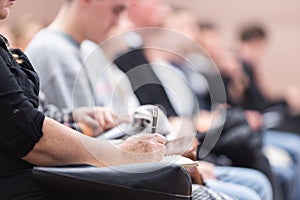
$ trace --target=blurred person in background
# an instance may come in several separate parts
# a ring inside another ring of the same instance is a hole
[[[253,129],[263,133],[264,146],[269,149],[272,148],[284,155],[286,151],[290,155],[281,156],[281,158],[287,157],[286,158],[290,157],[294,160],[291,162],[286,159],[281,160],[281,164],[278,165],[278,161],[274,162],[274,156],[268,153],[268,158],[272,160],[273,169],[275,173],[279,178],[283,187],[283,194],[286,199],[294,199],[297,192],[298,168],[299,152],[297,146],[299,146],[299,138],[293,134],[277,132],[268,130],[267,131],[263,130],[268,126],[265,122],[263,117],[259,111],[250,109],[246,107],[241,107],[246,110],[245,115],[247,120]],[[215,62],[221,73],[224,80],[228,102],[232,107],[240,107],[239,105],[243,102],[245,98],[244,96],[251,84],[251,79],[244,70],[243,67],[235,57],[231,54],[226,53],[227,50],[222,46],[222,42],[220,32],[215,25],[205,23],[200,25],[201,33],[199,39],[199,41],[204,47]],[[290,140],[285,145],[280,141],[285,140]],[[232,88],[241,88],[238,90],[234,90],[230,88],[235,85],[238,86]],[[226,54],[231,56],[226,58]],[[222,50],[224,55],[222,57]]]
[[[264,27],[260,25],[249,25],[240,30],[239,37],[239,41],[236,50],[237,56],[241,63],[245,74],[247,75],[249,82],[248,86],[245,89],[242,100],[237,105],[249,110],[253,110],[262,114],[266,129],[264,136],[266,142],[286,149],[290,154],[295,164],[294,168],[297,172],[298,182],[290,187],[292,188],[296,186],[298,190],[298,197],[291,195],[291,199],[295,199],[300,198],[300,189],[299,182],[300,172],[299,167],[300,153],[299,149],[300,137],[294,134],[299,133],[299,108],[300,104],[299,99],[299,91],[292,88],[288,88],[283,98],[278,100],[273,100],[269,98],[264,91],[263,85],[264,81],[260,69],[260,64],[267,46],[268,35]]]
[[[224,165],[224,156],[226,155],[232,161],[231,165],[248,167],[258,169],[262,171],[273,181],[273,176],[268,162],[263,154],[261,145],[257,144],[262,142],[258,127],[255,129],[250,128],[247,122],[244,121],[245,117],[245,112],[239,109],[228,107],[225,122],[220,138],[209,156],[212,162],[218,162],[218,156]],[[198,98],[199,106],[203,109],[208,109],[210,112],[211,103],[227,103],[214,93],[220,93],[221,86],[223,83],[221,76],[218,76],[218,70],[209,58],[205,58],[210,61],[203,62],[206,55],[199,46],[197,50],[192,48],[182,57],[188,59],[172,59],[168,61],[172,63],[185,74]],[[239,66],[237,60],[225,50],[222,44],[221,38],[215,30],[213,25],[205,24],[205,28],[209,29],[209,32],[202,32],[198,30],[198,24],[196,19],[188,11],[178,10],[171,14],[166,21],[166,28],[170,28],[188,36],[195,41],[205,42],[204,49],[217,60],[218,64],[222,64],[221,73],[222,77],[226,75],[230,77],[243,72],[237,70]],[[203,126],[203,111],[200,117],[198,130],[205,134],[213,134],[213,131],[207,131],[211,128]],[[280,199],[281,188],[276,186],[277,184],[273,182],[277,200]],[[245,140],[242,136],[249,134],[249,138]],[[252,146],[250,151],[245,151],[248,146]],[[180,43],[178,47],[184,47],[186,44]],[[236,84],[244,80],[237,78]],[[189,58],[192,52],[195,58]],[[206,92],[200,89],[204,85]],[[167,38],[162,38],[160,42],[167,40]],[[178,42],[180,40],[172,40]],[[214,160],[211,156],[214,155]],[[242,145],[236,145],[237,143]],[[255,158],[253,159],[253,154]]]
[[[300,105],[298,89],[292,87],[288,87],[285,93],[282,98],[277,100],[271,99],[265,91],[264,82],[263,77],[261,72],[260,65],[261,62],[267,47],[268,35],[264,27],[257,25],[249,25],[240,30],[238,44],[236,48],[236,52],[238,57],[249,80],[249,85],[245,91],[243,95],[243,101],[238,104],[247,109],[255,110],[263,113],[269,111],[277,112],[279,118],[278,123],[274,125],[274,129],[290,131],[291,132],[299,133],[300,129],[298,126]]]
[[[177,116],[176,110],[168,97],[168,95],[164,89],[161,82],[157,76],[151,68],[146,66],[142,66],[133,71],[131,67],[139,63],[141,65],[148,64],[147,59],[144,54],[144,50],[139,48],[142,48],[144,41],[141,34],[145,34],[147,35],[151,34],[151,31],[148,32],[141,29],[142,33],[133,32],[130,40],[124,40],[131,54],[127,54],[125,60],[123,61],[124,56],[122,54],[124,52],[118,52],[117,56],[121,55],[121,56],[114,60],[115,64],[125,73],[127,73],[130,82],[135,94],[139,101],[141,105],[148,104],[153,104],[160,105],[165,112],[168,117],[173,116]],[[169,10],[169,6],[165,0],[144,1],[136,0],[129,0],[128,3],[128,17],[132,22],[134,26],[133,28],[156,27],[161,27],[167,14]],[[150,84],[140,84],[145,82],[152,83]],[[148,15],[143,14],[148,12]],[[128,73],[130,70],[133,73]]]
[[[39,97],[40,103],[39,110],[44,113],[47,117],[51,118],[67,126],[82,132],[84,128],[86,135],[95,137],[118,124],[129,120],[123,115],[122,119],[118,116],[114,115],[111,110],[101,107],[82,107],[73,109],[60,109],[53,105],[48,103],[44,94],[40,91]],[[16,23],[11,25],[3,24],[0,27],[0,31],[5,38],[7,38],[9,42],[10,48],[16,48],[24,50],[28,43],[37,32],[40,29],[45,26],[42,22],[33,20],[28,16],[23,18],[17,19]]]
[[[119,0],[111,1],[100,1],[94,0],[90,1],[76,0],[65,0],[57,16],[49,26],[37,33],[26,49],[27,54],[35,67],[41,78],[41,89],[45,94],[48,102],[55,105],[59,108],[65,108],[72,109],[81,106],[95,106],[95,87],[87,76],[87,72],[83,64],[84,62],[80,48],[81,43],[85,40],[89,40],[98,43],[105,39],[106,35],[111,28],[117,23],[119,16],[125,8],[125,2]]]
[[[122,12],[118,25],[111,29],[107,35],[107,39],[103,40],[100,44],[90,40],[83,41],[80,48],[82,56],[84,60],[84,65],[88,79],[90,80],[91,84],[95,86],[95,101],[96,105],[102,105],[113,110],[114,113],[118,113],[120,115],[126,115],[133,112],[136,107],[140,105],[135,95],[128,79],[126,76],[112,61],[113,52],[118,51],[126,47],[122,41],[122,36],[117,34],[123,30],[132,27],[132,23],[127,17],[127,11]]]

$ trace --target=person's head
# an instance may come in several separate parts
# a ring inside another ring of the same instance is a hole
[[[257,25],[253,25],[255,26],[250,26],[243,29],[240,33],[239,38],[241,42],[249,42],[257,40],[265,40],[267,36],[266,35],[266,31],[261,27]]]
[[[0,0],[0,20],[3,20],[7,18],[9,14],[10,10],[10,7],[14,4],[15,0]]]
[[[214,57],[216,59],[219,55],[221,50],[222,52],[223,50],[223,43],[221,35],[218,28],[214,23],[208,22],[201,22],[197,24],[200,31],[199,38],[198,36],[198,41],[203,48],[210,54],[210,56]]]
[[[64,31],[74,35],[80,42],[86,39],[91,40],[98,43],[102,41],[105,37],[110,29],[118,23],[119,16],[126,6],[126,1],[122,0],[64,0],[64,3],[59,15],[58,22]]]
[[[178,32],[185,35],[191,39],[197,40],[196,39],[199,33],[199,31],[197,27],[197,20],[196,18],[190,11],[182,9],[173,9],[166,18],[164,25],[165,28],[169,28]]]
[[[167,0],[129,0],[128,7],[128,15],[130,19],[134,24],[136,28],[149,27],[161,27],[163,24],[166,16],[169,10],[169,6],[166,1]]]
[[[168,50],[166,51],[158,51],[161,55],[165,54],[165,59],[172,62],[174,61],[179,62],[183,60],[181,59],[190,53],[194,51],[197,46],[194,41],[198,33],[197,25],[197,21],[194,15],[190,11],[182,9],[176,9],[174,8],[168,13],[164,21],[163,28],[165,29],[157,29],[155,36],[152,37],[152,41],[150,41],[150,45],[156,44],[156,47]],[[171,52],[177,52],[175,54]],[[181,56],[175,55],[177,54]]]
[[[263,55],[265,48],[267,40],[267,34],[265,30],[262,26],[258,25],[250,25],[240,30],[238,37],[239,41],[239,50],[242,57],[244,59],[250,62],[258,62]]]

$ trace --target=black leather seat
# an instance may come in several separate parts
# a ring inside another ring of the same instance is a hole
[[[79,199],[86,199],[90,200],[99,199],[114,199],[118,200],[122,199],[135,200],[133,199],[146,200],[157,200],[161,199],[168,200],[180,200],[191,199],[191,180],[189,175],[183,167],[174,164],[156,163],[144,163],[142,164],[134,164],[115,167],[107,167],[99,168],[88,165],[82,165],[58,167],[37,167],[33,169],[33,176],[35,181],[49,194],[56,194],[62,199],[70,199],[74,200]]]

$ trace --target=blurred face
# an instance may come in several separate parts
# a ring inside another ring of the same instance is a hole
[[[191,38],[196,40],[199,34],[199,30],[197,27],[197,22],[194,16],[188,12],[182,11],[184,12],[179,13],[175,13],[167,17],[166,21],[165,22],[164,27],[172,29],[182,34],[184,34]]]
[[[165,18],[168,13],[169,9],[169,5],[167,4],[166,0],[130,0],[130,2],[128,6],[128,15],[129,17],[137,28],[146,27],[160,27],[163,25]]]
[[[265,40],[259,39],[253,39],[253,40],[246,42],[245,41],[242,45],[242,48],[243,58],[247,60],[248,62],[252,62],[253,65],[256,65],[265,55],[266,46],[267,44]]]
[[[10,7],[14,4],[14,0],[0,0],[0,19],[2,20],[8,17],[10,9]]]
[[[134,28],[134,24],[132,22],[128,17],[128,11],[127,13],[126,11],[122,13],[119,20],[118,25],[111,29],[112,30],[108,33],[107,37],[109,37],[126,31],[130,30]]]
[[[218,54],[218,50],[219,51],[224,48],[222,48],[222,42],[221,37],[217,30],[204,30],[206,31],[202,31],[200,35],[200,42],[201,44],[210,55],[211,53],[211,56]]]
[[[87,38],[95,42],[99,43],[105,39],[105,37],[112,27],[116,25],[118,22],[120,14],[122,13],[125,8],[125,5],[124,0],[91,0],[87,8],[87,16],[88,14],[87,21],[85,28]]]
[[[253,53],[258,58],[260,58],[264,53],[266,46],[267,45],[265,40],[261,39],[255,39],[257,40],[252,40],[254,41],[250,42],[250,47]]]

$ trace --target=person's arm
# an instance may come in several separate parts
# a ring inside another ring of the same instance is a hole
[[[96,106],[90,107],[82,107],[76,108],[72,111],[67,109],[60,109],[54,105],[48,103],[44,94],[40,91],[39,97],[40,103],[39,110],[45,114],[45,116],[55,120],[67,126],[80,131],[89,136],[95,137],[121,123],[130,121],[129,116],[124,115],[120,116],[115,115],[110,109],[103,107]]]
[[[97,140],[84,135],[80,134],[73,130],[48,118],[45,118],[43,114],[37,110],[29,100],[20,86],[21,82],[17,82],[16,77],[9,69],[4,60],[0,56],[0,127],[1,131],[0,138],[0,146],[1,150],[12,156],[18,158],[22,158],[35,165],[48,166],[77,163],[81,163],[94,164],[98,166],[123,164],[137,162],[148,162],[162,159],[165,149],[164,144],[166,139],[161,136],[156,134],[140,138],[130,138],[119,146],[115,146],[105,140]],[[20,77],[25,79],[25,76]]]
[[[120,123],[129,122],[130,120],[129,116],[127,115],[115,115],[112,110],[104,107],[94,106],[96,107],[80,107],[73,110],[71,114],[73,119],[78,125],[83,132],[84,133],[89,136],[95,137],[108,130],[120,124]]]
[[[52,119],[46,118],[43,125],[43,136],[33,149],[23,159],[33,164],[41,166],[50,166],[81,163],[92,164],[98,166],[107,166],[143,162],[152,162],[161,160],[163,158],[165,151],[165,147],[164,145],[166,141],[164,137],[158,134],[144,135],[138,135],[130,138],[118,146],[115,146],[105,139],[101,140],[97,140],[84,135],[62,125]]]

